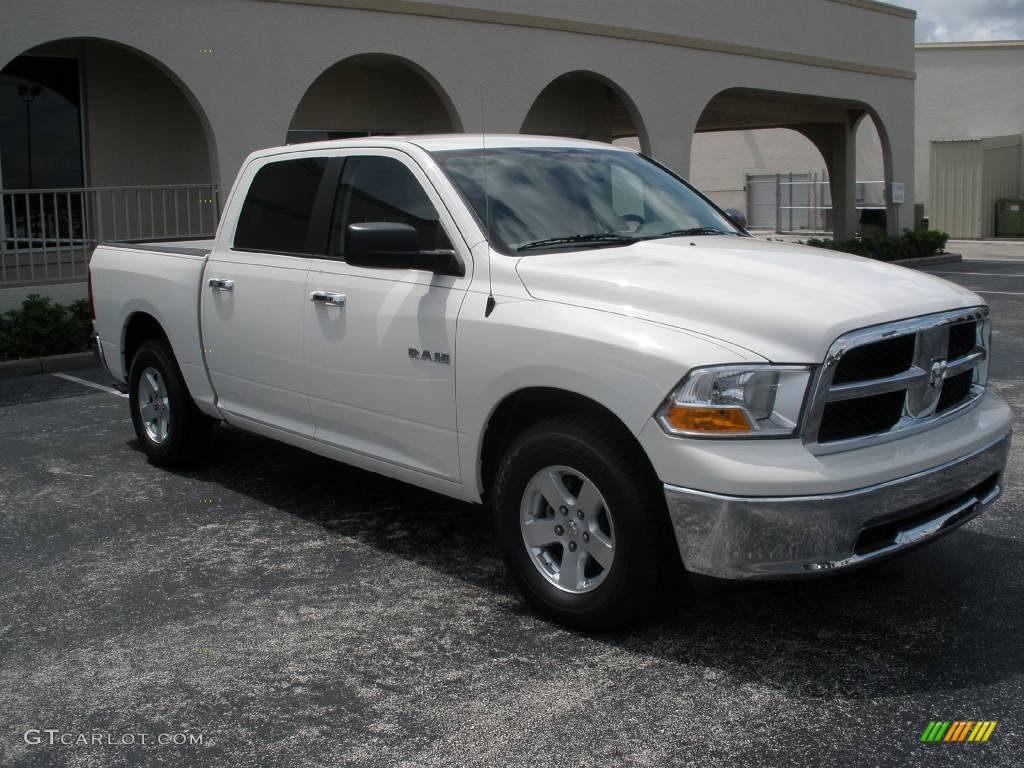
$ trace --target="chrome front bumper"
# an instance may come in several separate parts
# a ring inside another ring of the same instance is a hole
[[[665,485],[665,496],[684,565],[693,572],[726,579],[783,578],[848,569],[884,558],[940,537],[978,515],[1000,496],[1012,435],[1008,434],[983,449],[932,469],[878,485],[837,494],[785,497],[735,497]]]

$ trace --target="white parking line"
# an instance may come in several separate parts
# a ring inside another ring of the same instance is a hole
[[[121,397],[125,398],[129,397],[126,393],[122,393],[113,388],[98,384],[78,377],[63,373],[52,373],[53,376],[92,388],[101,391]]]
[[[1024,292],[1015,292],[993,291],[982,290],[971,288],[967,289],[979,294],[990,295],[1003,295],[1020,296],[1024,296]]]

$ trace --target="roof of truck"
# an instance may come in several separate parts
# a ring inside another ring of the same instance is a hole
[[[449,150],[467,150],[489,148],[524,148],[531,147],[613,149],[624,151],[635,151],[629,148],[593,141],[560,137],[523,135],[519,134],[496,134],[465,133],[459,134],[410,135],[406,136],[373,136],[362,138],[333,140],[286,145],[264,149],[253,153],[250,157],[259,157],[298,151],[323,150],[364,147],[369,148],[400,148],[413,145],[430,152]]]

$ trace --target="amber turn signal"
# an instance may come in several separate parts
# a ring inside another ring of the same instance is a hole
[[[664,418],[673,429],[682,432],[691,432],[711,434],[733,434],[750,432],[752,428],[749,420],[743,410],[736,408],[716,408],[701,406],[672,404],[666,411]]]

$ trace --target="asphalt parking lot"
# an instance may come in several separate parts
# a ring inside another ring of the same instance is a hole
[[[503,571],[487,520],[475,508],[228,428],[216,429],[210,463],[199,471],[172,473],[150,466],[136,447],[125,399],[66,378],[43,374],[0,383],[0,765],[480,766],[1020,766],[1024,748],[1024,438],[1014,447],[1004,498],[992,511],[930,547],[865,572],[810,583],[704,588],[693,598],[680,588],[671,611],[649,626],[618,636],[584,636],[537,619],[521,602]],[[978,290],[990,301],[995,327],[993,385],[1024,417],[1024,261],[982,245],[964,263],[931,267],[929,271]],[[920,743],[925,725],[933,719],[999,721],[987,743]],[[62,734],[109,734],[114,744],[26,744],[28,729],[57,729]],[[202,745],[154,745],[157,734],[202,736]],[[88,382],[110,383],[99,369],[72,373]],[[126,734],[148,734],[150,743],[121,744]]]

